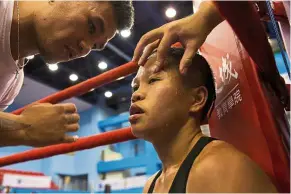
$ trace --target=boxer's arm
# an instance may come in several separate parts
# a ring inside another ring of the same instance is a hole
[[[199,14],[201,17],[202,18],[206,20],[205,26],[206,25],[209,29],[209,33],[218,25],[226,19],[221,15],[214,2],[212,1],[203,1],[200,5],[198,11],[194,14]]]
[[[12,114],[8,113],[0,112],[0,147],[5,146],[11,146],[22,145],[24,140],[22,132],[25,127],[28,127],[27,124],[21,123],[19,120],[19,116],[17,115]]]

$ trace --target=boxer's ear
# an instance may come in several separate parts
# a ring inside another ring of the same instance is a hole
[[[190,112],[195,114],[201,111],[205,105],[208,97],[208,92],[206,87],[204,86],[198,86],[200,87],[193,88],[191,92],[192,96],[192,104],[190,108]]]

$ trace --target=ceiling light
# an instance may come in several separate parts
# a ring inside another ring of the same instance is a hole
[[[34,55],[30,55],[32,56],[27,56],[26,59],[30,60],[34,58]]]
[[[108,66],[106,62],[103,61],[98,64],[99,69],[103,70],[107,69]]]
[[[125,30],[121,30],[120,34],[121,34],[122,37],[126,38],[130,36],[131,35],[131,31],[127,29]]]
[[[112,97],[113,93],[112,95],[112,92],[108,91],[107,90],[104,94],[106,98],[108,98]]]
[[[78,80],[78,76],[75,74],[71,74],[69,77],[71,81],[77,81]]]
[[[176,10],[173,8],[171,7],[167,9],[165,13],[168,18],[172,18],[176,16]]]
[[[52,71],[54,71],[58,70],[58,64],[48,64],[48,68]]]

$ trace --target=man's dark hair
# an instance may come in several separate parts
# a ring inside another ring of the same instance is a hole
[[[196,86],[205,86],[208,92],[208,97],[204,106],[201,113],[201,121],[203,122],[205,118],[207,118],[208,112],[209,114],[209,118],[211,114],[214,106],[214,102],[216,98],[215,82],[213,73],[208,63],[204,57],[199,54],[196,54],[192,59],[192,63],[188,70],[189,74],[193,74],[194,71],[196,75],[191,75],[187,76],[187,80],[189,77],[194,78],[194,76],[199,76],[199,83],[190,83],[192,86],[192,84],[196,84]],[[177,66],[178,66],[182,58],[185,51],[185,49],[183,48],[170,48],[169,51],[168,56],[176,60],[177,62]],[[195,79],[195,82],[197,82],[197,79]]]
[[[117,24],[117,28],[118,30],[127,29],[131,29],[134,23],[134,8],[132,2],[133,1],[110,1],[111,5],[112,4],[114,11]]]

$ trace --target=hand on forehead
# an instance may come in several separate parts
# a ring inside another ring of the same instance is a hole
[[[141,73],[146,75],[149,76],[153,74],[155,74],[167,71],[169,67],[169,65],[167,65],[163,68],[162,69],[158,69],[160,71],[157,71],[157,64],[156,65],[157,60],[157,56],[156,52],[153,52],[147,59],[144,66],[141,66],[138,71],[137,76],[140,76]],[[167,61],[168,63],[168,60]]]
[[[141,77],[147,76],[147,77],[153,74],[155,69],[156,56],[152,55],[151,55],[146,62],[144,66],[140,66],[136,75],[134,79],[133,78],[133,82],[138,80],[142,78]]]
[[[134,83],[138,83],[142,80],[145,80],[155,75],[160,76],[160,75],[164,77],[165,78],[170,76],[171,78],[175,77],[180,76],[180,74],[178,70],[178,61],[177,64],[174,64],[175,63],[173,60],[173,65],[169,60],[164,61],[166,65],[162,68],[159,68],[157,72],[157,66],[156,62],[157,58],[156,52],[153,53],[148,57],[144,65],[145,66],[140,66],[136,76],[135,77],[132,82],[132,85],[136,84]],[[177,71],[171,71],[169,70],[173,70],[175,65],[177,65],[176,67]]]
[[[170,67],[169,62],[169,58],[168,58],[165,60],[165,64],[169,64],[164,66],[166,67],[160,68],[158,68],[157,59],[157,49],[155,49],[147,59],[146,58],[145,65],[143,65],[148,67],[146,67],[149,71],[149,72],[153,73],[157,73],[161,71],[165,71]]]
[[[136,84],[134,83],[139,83],[142,78],[149,77],[154,74],[155,70],[155,68],[156,56],[154,52],[151,56],[149,56],[144,66],[140,66],[136,75],[132,81],[132,85]]]

